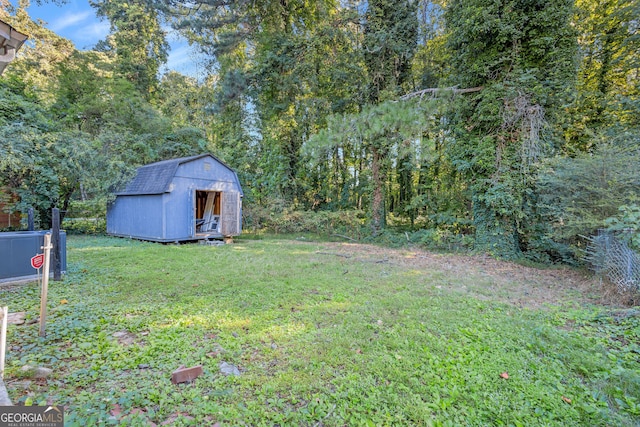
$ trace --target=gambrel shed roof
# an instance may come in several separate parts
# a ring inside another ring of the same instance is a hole
[[[138,167],[135,175],[122,192],[116,193],[116,197],[107,207],[107,234],[160,242],[175,242],[235,236],[240,235],[242,228],[242,202],[243,192],[236,172],[213,155],[205,152],[205,154],[162,161]]]
[[[180,165],[186,163],[206,157],[211,158],[231,171],[235,178],[236,183],[242,195],[241,187],[236,172],[218,158],[210,154],[199,155],[162,161],[143,166],[137,169],[136,176],[130,181],[125,190],[115,195],[147,195],[160,194],[170,192],[170,185]]]

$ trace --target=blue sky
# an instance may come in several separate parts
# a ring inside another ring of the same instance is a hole
[[[90,50],[99,40],[104,39],[109,32],[109,24],[107,20],[102,21],[96,17],[94,9],[89,4],[87,0],[68,0],[66,4],[60,6],[50,3],[46,3],[42,5],[36,5],[34,1],[28,10],[32,20],[44,20],[46,27],[61,36],[71,40],[79,50]],[[170,33],[169,40],[171,47],[167,68],[171,70],[175,70],[184,74],[195,75],[194,64],[196,60],[195,53],[185,40],[177,37],[176,33]]]

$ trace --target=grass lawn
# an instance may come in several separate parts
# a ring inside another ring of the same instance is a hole
[[[238,240],[235,244],[217,247],[197,245],[165,245],[102,237],[68,237],[68,273],[62,282],[50,282],[47,337],[38,339],[38,324],[9,326],[6,383],[14,403],[66,405],[66,421],[69,426],[114,425],[181,425],[408,426],[539,426],[631,426],[640,424],[640,315],[637,311],[598,304],[596,283],[569,269],[536,269],[486,258],[436,254],[411,249],[388,249],[365,245],[289,240]],[[35,318],[39,312],[38,284],[0,287],[0,303]],[[204,374],[191,383],[171,384],[171,373],[180,366],[203,366]],[[50,367],[54,373],[46,379],[26,378],[19,368],[26,365]],[[222,374],[220,370],[221,361],[238,367],[240,376]]]

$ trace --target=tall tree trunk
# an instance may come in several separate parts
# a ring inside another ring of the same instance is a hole
[[[372,234],[375,236],[379,234],[384,227],[385,220],[384,207],[384,181],[382,175],[381,165],[382,157],[378,148],[374,146],[372,148],[372,183],[373,189],[372,193],[371,216],[371,220]]]

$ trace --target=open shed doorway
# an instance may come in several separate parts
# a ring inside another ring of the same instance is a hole
[[[221,192],[213,191],[203,191],[197,190],[195,199],[196,233],[220,233],[221,198]]]

